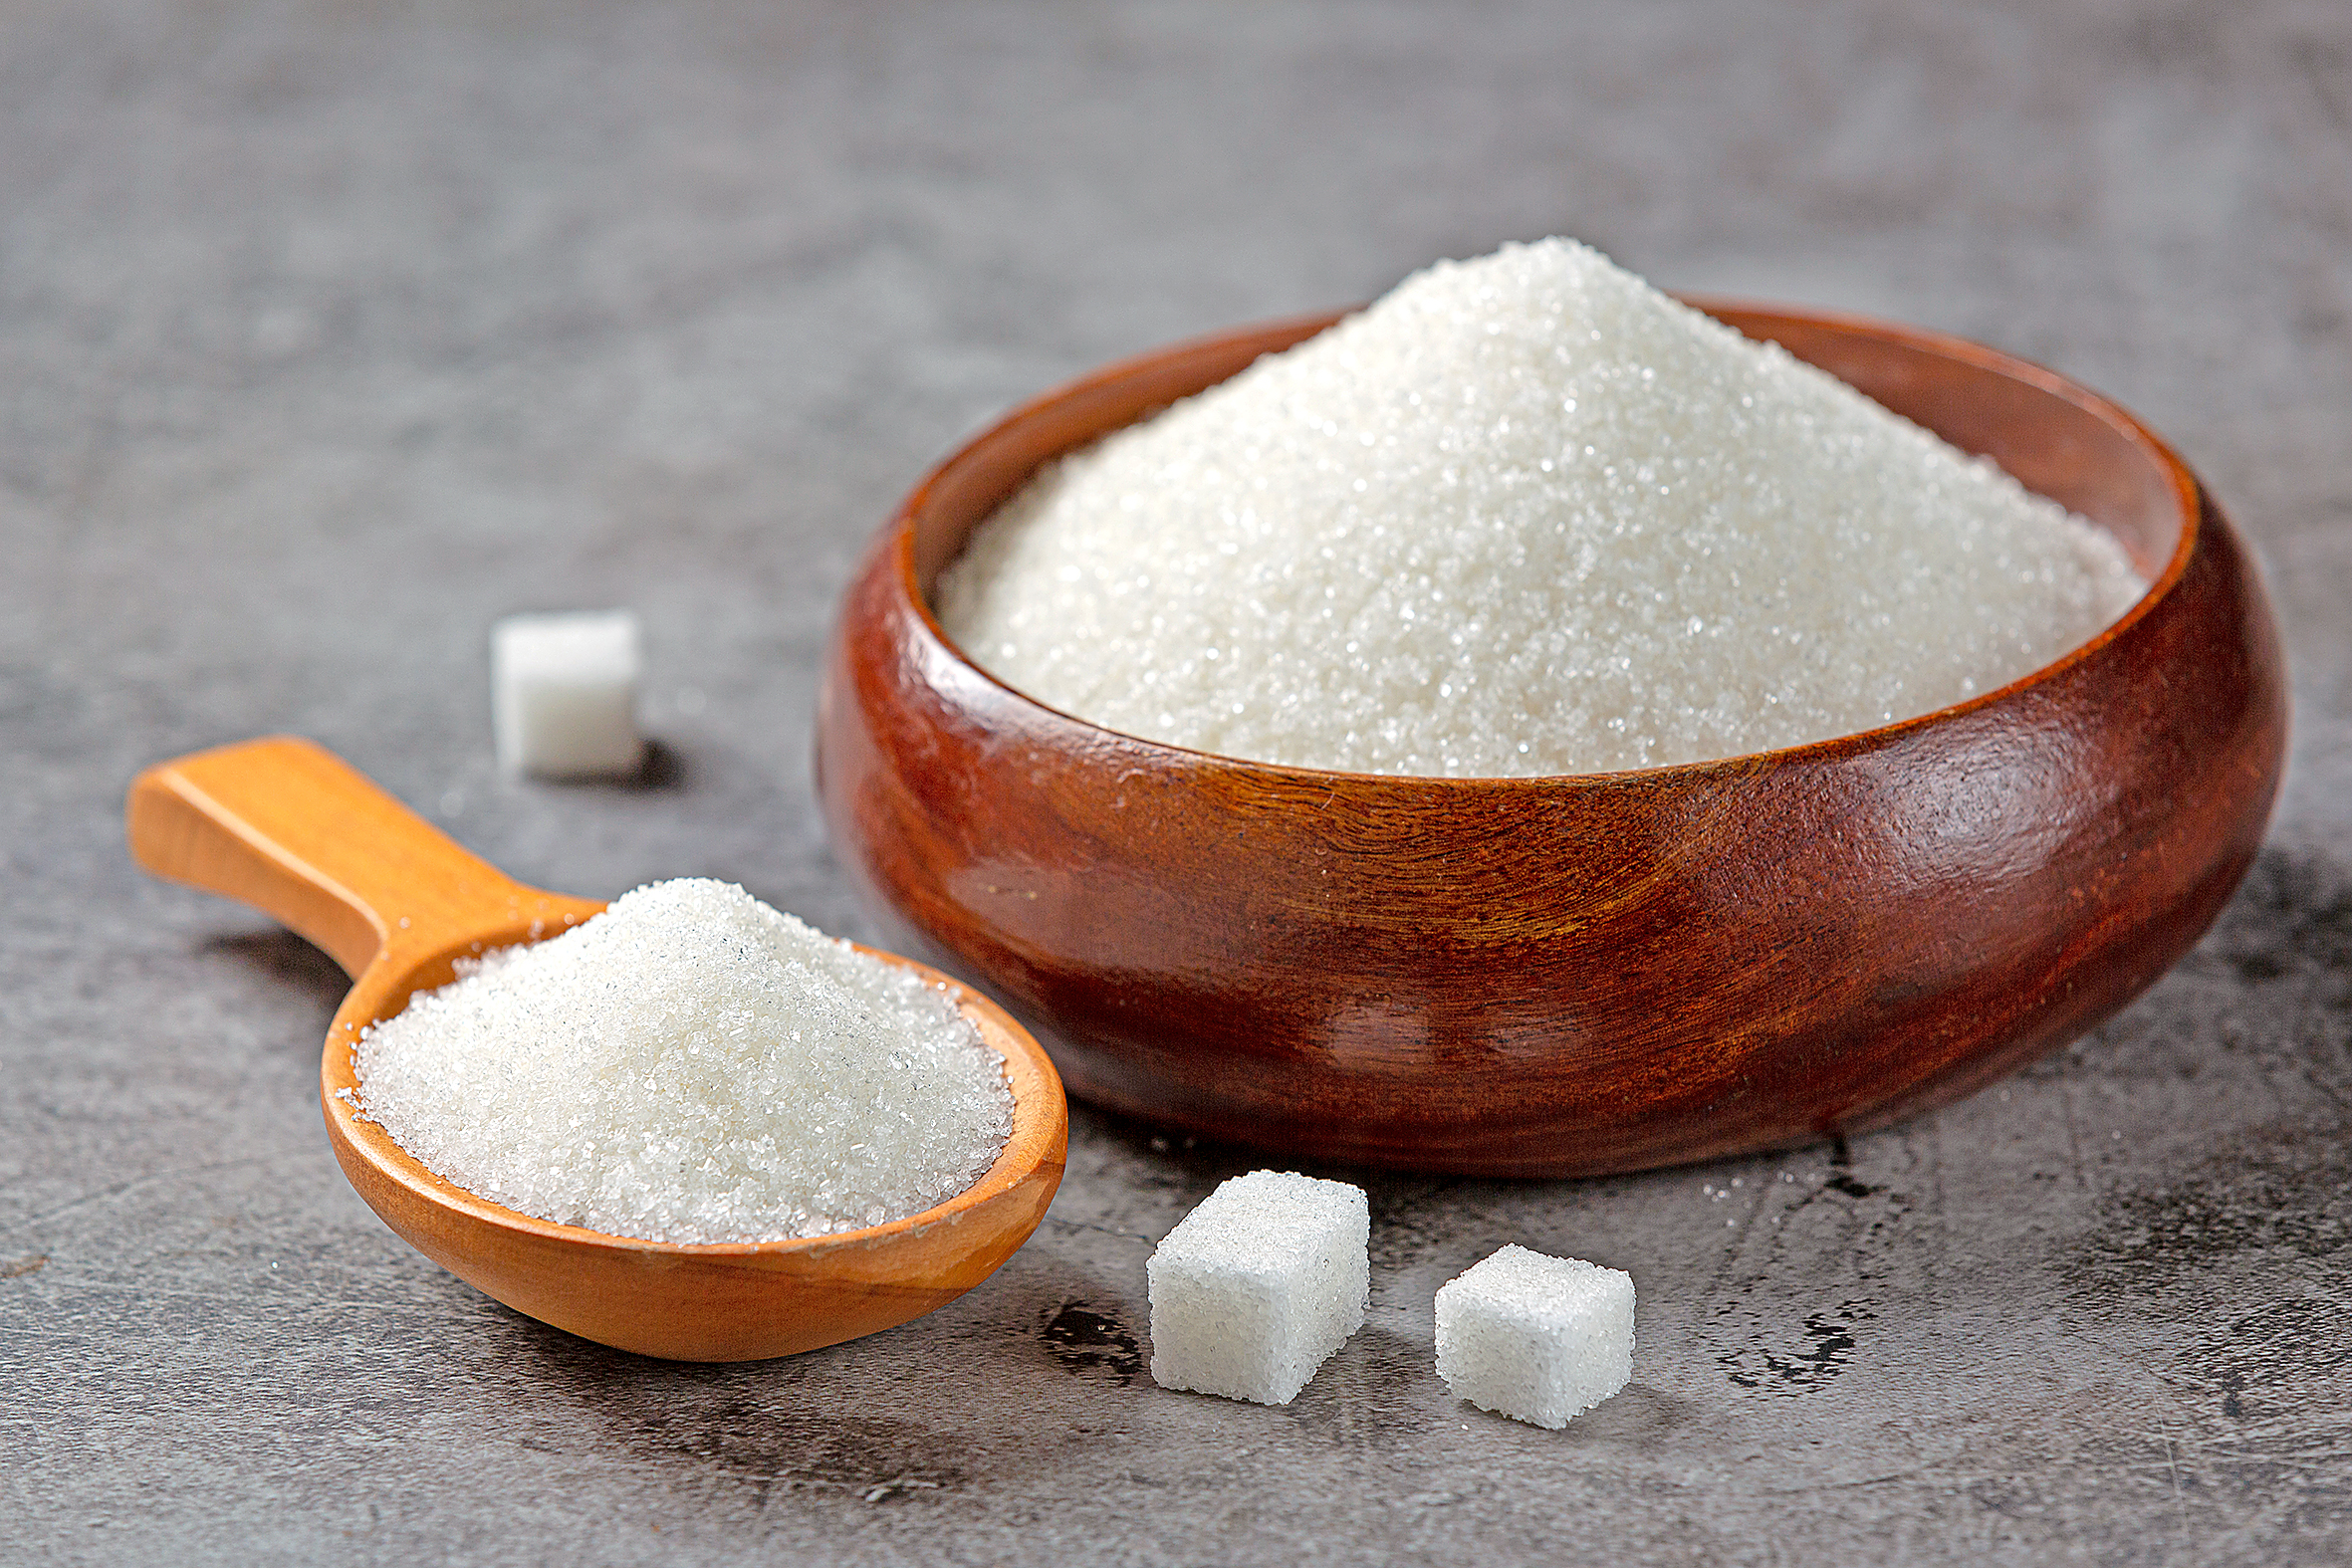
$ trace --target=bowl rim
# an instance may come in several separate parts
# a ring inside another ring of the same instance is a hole
[[[2058,657],[1987,693],[1887,724],[1791,746],[1643,768],[1582,773],[1507,776],[1368,773],[1240,758],[1145,738],[1079,718],[1013,687],[974,660],[940,623],[916,569],[915,526],[940,486],[1010,432],[1071,399],[1142,373],[1182,354],[1297,330],[1296,343],[1368,308],[1364,306],[1273,319],[1186,337],[1121,357],[1025,400],[987,425],[927,471],[890,517],[884,536],[895,586],[927,636],[956,664],[1028,709],[1177,766],[1277,781],[1502,791],[1689,781],[1748,772],[1784,761],[1830,761],[1880,751],[1927,729],[2012,702],[2096,656],[2152,615],[2183,579],[2202,540],[2206,494],[2196,475],[2166,441],[2121,404],[2046,366],[1952,334],[1844,311],[1704,294],[1675,294],[1672,298],[1734,329],[1721,313],[1768,317],[1851,336],[1881,338],[2014,380],[2067,402],[2107,425],[2152,463],[2167,483],[2179,511],[2180,531],[2169,559],[2130,607],[2096,634]],[[1075,444],[1047,455],[1038,466],[1081,448]],[[1239,375],[1253,360],[1199,391]]]
[[[400,1011],[420,986],[407,983],[439,960],[508,943],[459,941],[392,978],[388,991],[356,984],[330,1027],[322,1063],[321,1095],[334,1140],[423,1203],[461,1212],[479,1224],[549,1241],[615,1254],[674,1256],[683,1259],[790,1259],[883,1245],[930,1230],[1011,1194],[1040,1172],[1065,1163],[1055,1147],[1066,1134],[1066,1098],[1057,1070],[1037,1038],[999,1005],[976,989],[912,958],[851,942],[852,949],[914,973],[946,993],[986,1047],[1000,1055],[1014,1106],[1006,1143],[993,1162],[969,1187],[932,1207],[874,1227],[758,1241],[678,1242],[623,1235],[537,1218],[482,1197],[434,1172],[363,1111],[353,1058],[357,1036],[366,1026]]]

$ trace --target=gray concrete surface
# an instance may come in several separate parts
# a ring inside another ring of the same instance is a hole
[[[15,1562],[1882,1562],[2333,1563],[2352,1555],[2352,16],[2339,4],[1305,5],[27,4],[0,25],[0,1560]],[[1185,333],[1367,297],[1420,263],[1555,230],[1586,236],[1666,283],[1851,306],[1956,330],[2052,363],[2122,398],[2178,441],[2260,546],[2291,651],[2298,707],[2291,781],[2259,867],[2203,948],[2111,1026],[1969,1103],[1839,1150],[1558,1186],[1370,1178],[1377,1272],[1370,1324],[1287,1410],[1160,1392],[1140,1370],[1148,1248],[1215,1181],[1256,1161],[1078,1111],[1068,1183],[1039,1236],[986,1286],[926,1322],[777,1364],[698,1369],[627,1359],[517,1318],[408,1251],[352,1195],[324,1147],[313,1071],[342,978],[309,948],[241,909],[142,879],[120,850],[119,793],[137,767],[185,749],[282,729],[318,736],[521,877],[594,895],[667,874],[722,874],[836,930],[865,930],[813,808],[806,756],[821,639],[854,551],[921,467],[997,409],[1096,362]],[[1433,1287],[1504,1239],[1627,1266],[1642,1288],[1635,1384],[1558,1435],[1455,1404],[1430,1371]],[[610,603],[645,615],[665,779],[634,788],[519,786],[491,772],[483,635],[502,611]]]

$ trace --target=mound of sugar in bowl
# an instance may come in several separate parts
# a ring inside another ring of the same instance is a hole
[[[924,1211],[968,1189],[994,1162],[1011,1134],[1012,1102],[1001,1059],[937,985],[821,933],[727,883],[687,878],[637,888],[570,933],[461,964],[460,978],[363,1032],[355,1051],[359,1109],[432,1171],[475,1194],[535,1218],[662,1242],[751,1242],[862,1229]]]
[[[1260,1171],[1226,1181],[1170,1232],[1146,1262],[1153,1378],[1162,1386],[1272,1405],[1290,1404],[1323,1362],[1364,1323],[1368,1292],[1368,1203],[1360,1187],[1294,1174]]]
[[[988,522],[936,585],[941,622],[973,660],[1011,686],[1088,722],[1148,739],[1263,762],[1385,774],[1493,777],[1613,771],[1737,755],[1854,733],[1970,698],[2030,672],[2097,634],[2146,589],[2114,539],[1812,367],[1675,302],[1584,246],[1554,239],[1418,273],[1364,313],[1045,470]]]
[[[1615,1394],[1630,1379],[1635,1295],[1630,1275],[1585,1261],[1550,1256],[1508,1244],[1443,1287],[1436,1294],[1437,1370],[1454,1394],[1482,1408],[1549,1429],[1562,1429],[1571,1418]]]

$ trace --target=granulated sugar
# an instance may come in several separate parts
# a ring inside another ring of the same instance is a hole
[[[616,1234],[670,1242],[758,1241],[857,1229],[918,1213],[968,1189],[994,1162],[1010,1135],[1012,1103],[1001,1060],[939,987],[825,936],[727,883],[685,878],[638,888],[575,930],[535,945],[494,952],[362,1035],[355,1054],[361,1110],[425,1165],[470,1192],[534,1217]]]
[[[1550,240],[1421,272],[1364,313],[1048,470],[990,521],[938,583],[941,621],[972,658],[1010,685],[1087,721],[1149,739],[1252,760],[1363,772],[1460,776],[1545,775],[1643,768],[1800,744],[1915,716],[2005,684],[2092,637],[2146,588],[2113,539],[1813,368],[1675,303],[1581,244]]]

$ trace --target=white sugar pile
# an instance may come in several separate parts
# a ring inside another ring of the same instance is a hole
[[[1919,714],[2003,685],[2082,643],[2116,618],[2146,588],[2113,539],[1809,366],[1677,304],[1583,245],[1549,240],[1418,273],[1364,313],[1046,471],[987,524],[938,583],[941,621],[973,659],[1012,686],[1085,720],[1144,738],[1259,761],[1387,774],[1489,776],[1598,772],[1700,760],[1832,738]]]
[[[360,1109],[422,1163],[462,1188],[527,1215],[610,1233],[669,1242],[760,1241],[857,1229],[918,1213],[968,1189],[994,1162],[1010,1135],[1012,1104],[1001,1061],[942,990],[778,912],[735,886],[700,878],[643,886],[564,936],[487,955],[447,988],[415,997],[403,1012],[364,1031],[355,1052]]]

